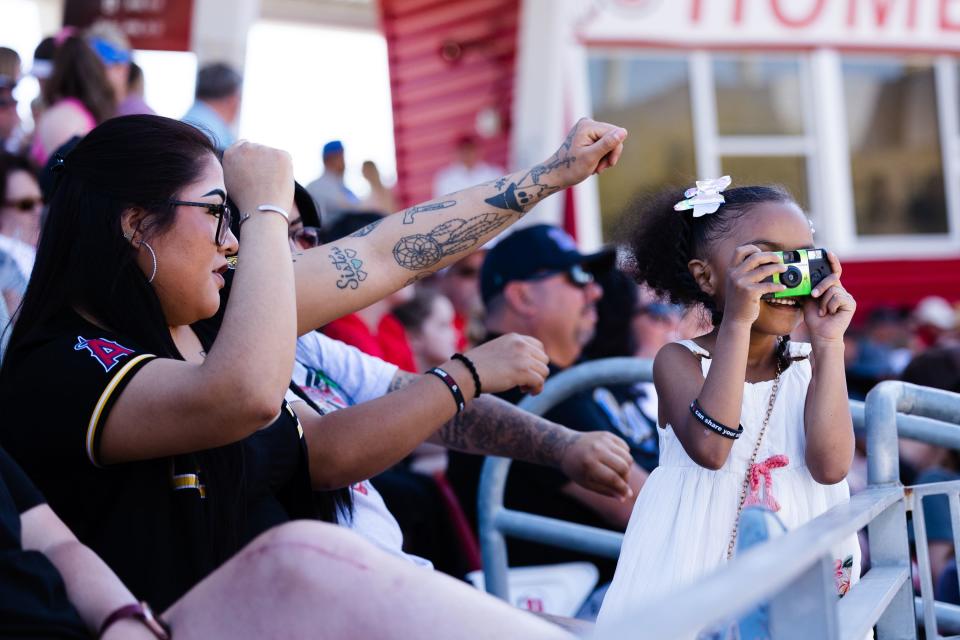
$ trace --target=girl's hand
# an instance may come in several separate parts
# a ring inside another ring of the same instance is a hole
[[[518,386],[530,393],[539,393],[549,372],[547,365],[549,360],[540,341],[532,337],[511,333],[499,337],[468,351],[465,355],[474,363],[481,381],[482,389],[486,393],[498,393]],[[469,384],[466,380],[461,384]]]
[[[783,273],[787,268],[774,252],[764,252],[754,245],[743,245],[736,248],[727,277],[723,316],[725,321],[741,322],[752,325],[759,315],[761,296],[778,292],[786,289],[785,285],[761,281],[777,273]]]
[[[840,279],[842,268],[838,259],[832,252],[827,250],[826,254],[833,272],[818,284],[809,297],[805,299],[803,304],[804,318],[811,335],[812,344],[827,342],[841,342],[845,331],[849,325],[856,309],[856,300],[841,285]]]

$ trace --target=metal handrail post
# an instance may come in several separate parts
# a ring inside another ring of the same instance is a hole
[[[507,476],[511,462],[509,458],[487,457],[482,468],[478,492],[478,524],[485,583],[485,589],[493,595],[509,601],[507,542],[497,522],[501,514],[505,511],[503,503]],[[620,384],[652,380],[652,360],[636,358],[608,358],[582,364],[562,372],[549,379],[539,395],[525,397],[518,407],[537,415],[542,415],[570,396],[585,389],[607,384]]]
[[[868,393],[863,415],[867,426],[867,479],[871,485],[900,485],[900,461],[897,424],[897,413],[920,414],[925,418],[955,424],[960,423],[960,403],[957,395],[901,382],[887,381],[879,384]],[[870,538],[870,559],[874,567],[910,567],[910,547],[907,538],[906,515],[907,504],[902,500],[888,509],[867,526]],[[877,622],[877,631],[881,640],[914,640],[918,634],[913,599],[913,586],[908,583],[901,587]],[[917,424],[917,430],[922,432],[924,425]]]

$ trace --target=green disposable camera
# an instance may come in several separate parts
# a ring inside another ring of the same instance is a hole
[[[764,297],[780,298],[809,296],[812,290],[823,280],[832,273],[825,249],[801,249],[789,251],[775,252],[787,267],[786,271],[765,279],[765,281],[785,285],[788,289]]]

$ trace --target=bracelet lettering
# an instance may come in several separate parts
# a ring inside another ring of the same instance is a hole
[[[694,417],[705,426],[716,433],[726,438],[735,440],[739,438],[745,429],[740,425],[736,431],[716,421],[704,412],[696,399],[690,404],[690,410]]]
[[[425,373],[435,376],[444,382],[450,391],[457,406],[457,412],[459,413],[463,411],[465,407],[465,400],[459,385],[456,382],[446,371],[438,367],[435,367]]]
[[[462,362],[469,371],[475,384],[475,397],[479,397],[482,392],[482,386],[480,377],[474,364],[468,357],[461,353],[456,353],[450,358]]]

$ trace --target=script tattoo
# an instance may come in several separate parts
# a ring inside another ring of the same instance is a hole
[[[333,246],[329,255],[329,259],[340,275],[336,283],[337,287],[341,289],[349,288],[354,290],[358,288],[360,283],[366,279],[368,274],[362,270],[363,262],[357,256],[356,250],[348,248],[346,249],[341,249],[337,246]]]
[[[417,206],[404,210],[403,214],[403,224],[412,224],[415,220],[415,216],[419,213],[433,212],[445,209],[453,206],[457,204],[457,200],[445,200],[445,201],[429,203]]]
[[[579,123],[570,132],[558,150],[545,162],[534,166],[516,182],[510,182],[503,190],[503,185],[507,182],[507,178],[501,178],[494,186],[501,192],[485,200],[485,202],[500,209],[515,211],[523,215],[526,211],[540,200],[562,189],[561,186],[548,184],[541,179],[560,168],[569,168],[576,160],[576,156],[572,152],[572,145],[575,134],[579,127]]]
[[[492,231],[505,225],[513,218],[512,214],[500,214],[491,212],[478,215],[467,220],[458,218],[444,222],[425,234],[420,233],[402,237],[394,247],[393,254],[397,264],[411,271],[422,271],[436,265],[445,257],[463,252],[476,246],[484,236]]]
[[[366,236],[370,234],[382,221],[382,220],[377,220],[352,233],[349,237],[357,238]]]

